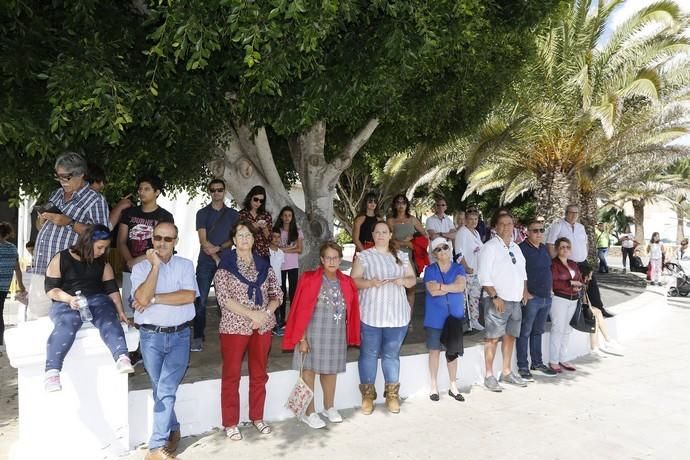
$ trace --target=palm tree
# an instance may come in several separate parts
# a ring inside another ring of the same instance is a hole
[[[633,146],[642,142],[619,134],[652,136],[655,142],[643,148],[660,152],[666,144],[660,139],[688,131],[688,119],[680,116],[681,109],[672,113],[677,117],[669,121],[665,105],[675,104],[674,97],[684,97],[680,90],[690,82],[687,52],[690,48],[690,41],[680,33],[689,20],[673,1],[658,1],[634,14],[616,29],[611,37],[602,44],[602,38],[613,11],[623,1],[599,2],[595,10],[589,0],[576,0],[558,24],[537,38],[537,57],[501,104],[495,108],[467,152],[468,188],[466,194],[502,187],[504,201],[509,201],[525,191],[533,190],[538,201],[538,212],[550,219],[560,216],[566,203],[585,198],[585,214],[593,213],[600,175],[614,171],[618,162],[621,169],[639,160],[640,152]],[[613,151],[625,156],[611,157]]]

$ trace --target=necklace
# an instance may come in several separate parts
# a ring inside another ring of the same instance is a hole
[[[324,274],[322,288],[319,294],[319,301],[323,303],[333,314],[333,320],[338,324],[343,317],[345,310],[345,303],[340,289],[340,285],[338,279],[332,280],[328,279]]]

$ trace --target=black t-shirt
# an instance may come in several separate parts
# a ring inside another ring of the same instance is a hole
[[[132,257],[138,257],[145,254],[147,250],[153,247],[152,240],[154,227],[160,222],[167,222],[174,223],[174,218],[172,214],[160,206],[155,210],[151,212],[144,212],[139,206],[125,209],[122,213],[119,224],[124,224],[128,226],[127,241],[127,246]],[[129,272],[129,269],[124,270]]]
[[[87,263],[77,259],[71,254],[69,248],[60,252],[60,268],[62,283],[62,290],[71,295],[76,295],[76,291],[81,291],[82,295],[86,296],[105,293],[102,279],[105,265],[105,261],[103,257],[98,258],[91,263]]]

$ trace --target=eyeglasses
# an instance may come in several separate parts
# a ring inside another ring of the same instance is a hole
[[[336,262],[340,261],[341,258],[338,256],[332,256],[334,257],[329,256],[325,256],[321,258],[326,262]]]
[[[253,202],[262,203],[264,203],[265,199],[266,198],[262,198],[254,197],[252,199]]]
[[[219,193],[224,192],[224,188],[211,188],[210,191],[212,193]]]
[[[439,253],[442,251],[446,251],[450,249],[450,246],[446,244],[437,247],[432,251],[435,253]]]
[[[515,255],[511,252],[513,251],[509,251],[509,254],[511,258],[512,263],[515,264],[516,264],[516,260]]]
[[[248,232],[246,233],[237,233],[235,236],[236,238],[241,239],[248,239],[253,238],[253,234]]]
[[[56,173],[55,175],[54,173],[54,180],[61,182],[67,182],[72,179],[75,176],[71,173],[63,174]]]
[[[164,241],[167,243],[170,243],[175,241],[176,237],[164,236],[158,235],[154,235],[153,238],[153,240],[157,242]]]
[[[530,229],[529,231],[533,233],[545,233],[545,229],[543,228],[538,228],[536,229]]]

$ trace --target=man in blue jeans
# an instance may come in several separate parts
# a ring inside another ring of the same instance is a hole
[[[197,352],[203,351],[203,343],[205,339],[206,309],[210,287],[213,281],[217,268],[215,257],[220,257],[220,253],[224,250],[231,248],[233,243],[230,237],[230,230],[239,219],[239,212],[225,205],[224,201],[225,195],[225,182],[220,179],[213,179],[209,184],[208,188],[211,196],[211,203],[198,211],[196,215],[196,227],[200,244],[200,250],[197,264],[196,275],[199,292],[199,296],[195,301],[196,316],[194,320],[193,337],[190,351]]]
[[[546,246],[543,242],[545,229],[542,221],[532,221],[528,226],[528,238],[519,245],[526,262],[528,301],[523,307],[520,335],[517,340],[517,355],[518,373],[525,380],[529,382],[534,381],[530,369],[549,377],[557,376],[557,373],[544,364],[542,358],[542,335],[544,331],[545,322],[551,307],[552,297],[551,257]],[[531,366],[528,365],[528,347],[530,352]]]
[[[191,332],[191,323],[195,315],[194,300],[198,294],[193,264],[190,260],[173,255],[173,250],[178,240],[178,229],[173,223],[161,222],[153,228],[153,248],[146,251],[146,259],[134,265],[131,276],[133,297],[134,319],[140,330],[140,345],[145,367],[151,382],[154,405],[153,412],[153,428],[145,460],[164,460],[173,459],[181,436],[179,423],[174,410],[177,389],[186,371],[189,360]]]

